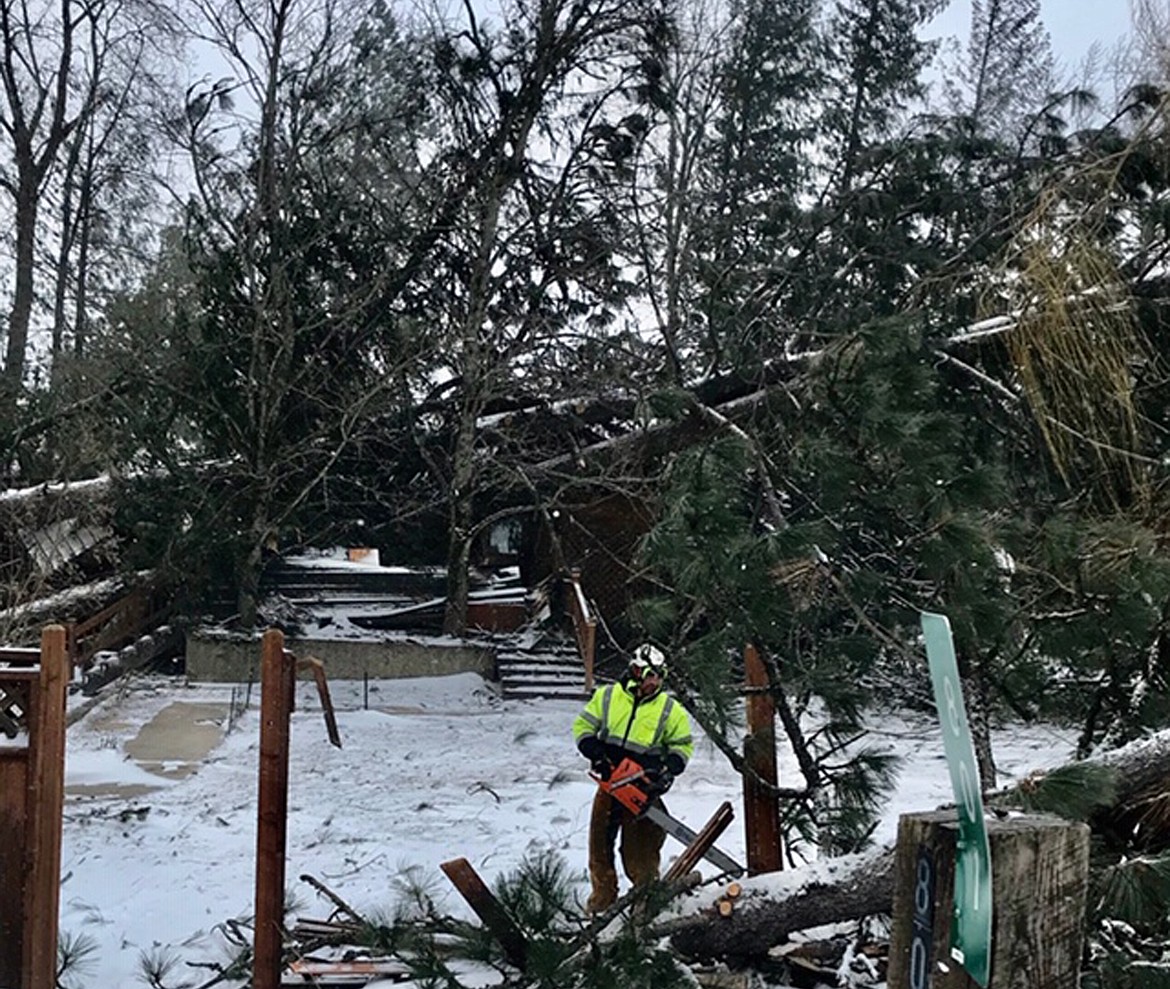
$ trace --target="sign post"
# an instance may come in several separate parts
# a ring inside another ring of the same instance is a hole
[[[975,752],[966,715],[949,622],[945,616],[923,612],[921,620],[935,698],[943,731],[944,750],[957,806],[959,827],[954,883],[954,908],[951,924],[951,956],[982,986],[988,986],[990,976],[992,931],[991,858]]]

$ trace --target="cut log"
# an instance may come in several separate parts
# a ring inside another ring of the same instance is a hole
[[[673,948],[686,957],[742,959],[764,956],[773,945],[783,943],[793,931],[888,912],[893,899],[894,859],[892,848],[876,856],[860,855],[831,860],[805,870],[745,880],[731,916],[698,913],[665,923],[660,929],[670,934]]]

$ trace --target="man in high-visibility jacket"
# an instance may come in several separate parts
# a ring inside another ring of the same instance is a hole
[[[685,709],[662,689],[668,668],[663,652],[649,643],[638,646],[621,681],[598,688],[572,725],[577,747],[604,780],[627,755],[640,763],[655,782],[654,794],[664,793],[686,766],[694,750],[690,722]],[[660,853],[666,833],[656,824],[631,812],[599,788],[592,804],[588,849],[592,891],[586,906],[590,913],[602,912],[617,900],[618,884],[613,846],[620,831],[622,866],[635,887],[649,884],[658,877]]]

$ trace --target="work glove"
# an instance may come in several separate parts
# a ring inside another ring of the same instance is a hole
[[[599,756],[591,759],[591,768],[594,773],[603,780],[608,780],[613,771],[614,767],[610,760],[604,756]]]
[[[651,771],[647,774],[652,790],[655,795],[660,795],[666,793],[672,785],[674,780],[674,775],[667,767],[663,766]]]

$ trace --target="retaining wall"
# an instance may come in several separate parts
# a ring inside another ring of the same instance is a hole
[[[327,676],[335,680],[371,678],[384,679],[441,676],[474,671],[490,678],[495,676],[495,652],[489,647],[446,640],[408,639],[381,641],[357,641],[333,639],[300,639],[286,638],[285,648],[300,659],[317,658],[324,664]],[[190,632],[186,639],[186,673],[189,680],[197,682],[245,682],[257,679],[261,652],[259,637]]]

